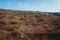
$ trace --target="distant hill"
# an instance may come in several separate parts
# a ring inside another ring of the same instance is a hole
[[[24,11],[14,10],[0,9],[0,40],[60,40],[60,17],[58,16],[54,16],[57,14],[53,14],[53,15],[47,12],[31,11]]]
[[[55,16],[59,16],[60,18],[60,13],[58,12],[54,13],[48,13],[54,15]]]

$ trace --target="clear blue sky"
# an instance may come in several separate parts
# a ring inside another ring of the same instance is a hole
[[[39,11],[52,12],[60,12],[60,0],[0,0],[0,9],[3,9],[1,8],[6,9],[21,10],[28,10],[35,11]]]

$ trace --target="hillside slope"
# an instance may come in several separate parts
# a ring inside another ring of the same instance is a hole
[[[46,12],[40,12],[28,11],[24,11],[10,10],[0,9],[0,40],[60,40],[60,17],[51,15]]]

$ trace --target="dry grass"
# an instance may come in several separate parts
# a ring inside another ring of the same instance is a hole
[[[60,17],[55,16],[46,14],[42,12],[38,12],[28,11],[21,11],[7,10],[0,10],[0,40],[49,40],[50,37],[50,40],[57,40],[60,38],[51,38],[51,35],[59,33],[57,34],[60,35],[59,31],[60,33]],[[56,37],[58,37],[57,35]],[[58,32],[57,33],[57,31],[58,31]],[[53,33],[54,32],[56,33]],[[50,33],[51,33],[51,34],[50,35]],[[59,37],[60,37],[60,36],[59,35]],[[49,37],[49,38],[48,39],[48,37]]]

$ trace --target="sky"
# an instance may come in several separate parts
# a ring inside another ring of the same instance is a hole
[[[37,11],[50,12],[60,12],[60,0],[0,0],[0,9],[7,9],[18,10],[22,10],[33,11]]]

